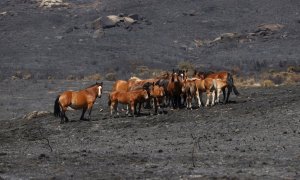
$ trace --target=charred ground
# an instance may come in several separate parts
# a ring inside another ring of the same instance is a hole
[[[232,96],[230,104],[188,111],[184,109],[172,111],[166,108],[167,113],[156,116],[148,115],[149,110],[144,110],[145,114],[135,118],[123,116],[119,118],[110,117],[105,96],[97,100],[92,115],[92,121],[79,121],[80,111],[73,111],[68,113],[73,122],[60,125],[59,120],[52,115],[54,100],[59,93],[67,89],[79,90],[96,82],[88,79],[77,81],[65,79],[80,79],[98,72],[104,82],[105,95],[110,89],[113,81],[105,81],[105,74],[114,73],[116,79],[126,79],[137,72],[137,67],[146,66],[150,69],[170,70],[178,67],[179,62],[187,62],[203,70],[234,70],[241,75],[258,74],[267,70],[285,70],[289,66],[299,66],[299,19],[300,1],[293,0],[287,1],[274,0],[270,1],[212,1],[174,0],[158,1],[130,0],[90,1],[70,0],[70,6],[46,9],[38,7],[34,0],[5,0],[0,2],[0,52],[1,56],[0,77],[1,94],[0,101],[1,128],[0,133],[0,177],[6,179],[29,178],[44,179],[54,178],[63,179],[120,179],[181,179],[201,178],[206,179],[299,179],[300,114],[299,103],[300,99],[299,85],[290,85],[268,88],[239,88],[242,97]],[[128,28],[121,25],[96,32],[91,26],[91,22],[100,17],[134,13],[143,18]],[[278,24],[284,26],[278,30],[263,32],[257,27],[261,24]],[[24,115],[33,111],[46,111],[45,115],[34,118],[24,119]]]

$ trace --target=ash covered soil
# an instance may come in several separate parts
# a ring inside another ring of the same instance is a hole
[[[112,81],[104,81],[104,96],[96,101],[91,121],[79,121],[80,111],[66,112],[72,121],[66,124],[59,124],[60,120],[47,113],[42,116],[27,119],[23,116],[33,111],[42,111],[53,112],[53,103],[59,93],[69,89],[80,90],[96,82],[91,80],[65,80],[70,76],[80,79],[93,74],[100,74],[103,80],[107,73],[114,73],[117,79],[126,79],[137,73],[137,67],[144,66],[153,69],[170,70],[177,67],[180,62],[188,62],[203,70],[235,70],[242,75],[258,74],[267,70],[286,70],[288,66],[299,66],[300,48],[300,1],[261,0],[243,1],[229,0],[225,1],[211,0],[207,1],[183,0],[118,0],[88,1],[75,0],[65,1],[71,5],[66,7],[42,8],[33,0],[1,0],[0,5],[0,93],[0,179],[52,179],[196,179],[299,179],[300,165],[300,90],[299,85],[264,88],[239,88],[241,97],[232,96],[229,104],[191,110],[182,109],[176,110],[165,109],[165,113],[155,116],[149,115],[149,110],[144,110],[142,115],[134,118],[123,115],[119,118],[110,117],[107,105],[107,94],[112,86]],[[122,25],[103,29],[92,29],[91,24],[96,18],[120,14],[137,14],[140,18],[137,23],[127,26]],[[276,30],[259,29],[260,24],[269,24],[278,25]]]
[[[52,178],[59,179],[146,179],[192,179],[196,178],[211,179],[299,179],[300,141],[300,90],[299,86],[285,86],[270,88],[240,88],[241,97],[232,96],[229,104],[191,110],[181,109],[177,110],[165,109],[165,114],[155,115],[150,115],[150,110],[142,109],[142,115],[138,117],[127,117],[124,113],[118,118],[110,116],[107,104],[107,92],[95,103],[91,121],[79,121],[81,111],[70,111],[67,114],[72,122],[60,125],[60,120],[49,114],[31,119],[24,119],[15,115],[15,119],[1,119],[0,142],[0,177],[10,179],[21,178],[48,179]],[[47,82],[48,86],[44,87],[45,81],[29,82],[32,94],[26,94],[20,89],[24,85],[20,82],[9,85],[17,89],[16,93],[23,97],[22,104],[15,103],[14,107],[19,108],[22,115],[22,108],[31,107],[33,102],[38,107],[34,110],[47,110],[51,111],[56,95],[53,91],[61,91],[56,87],[67,88],[77,86],[85,86],[83,82],[68,81],[54,82]],[[35,94],[41,93],[48,95],[37,102]],[[104,87],[111,87],[112,82],[104,82]],[[39,90],[33,87],[41,87]]]

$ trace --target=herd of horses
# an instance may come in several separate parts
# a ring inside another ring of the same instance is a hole
[[[213,105],[221,102],[220,97],[221,91],[223,94],[223,99],[222,103],[229,103],[229,97],[232,91],[237,95],[240,95],[234,84],[233,78],[231,73],[225,71],[217,72],[207,72],[209,73],[195,71],[193,75],[189,78],[186,70],[173,70],[172,72],[168,72],[158,77],[147,79],[141,79],[136,77],[132,77],[128,80],[118,80],[114,83],[111,91],[108,96],[108,104],[110,108],[110,114],[112,115],[116,112],[119,116],[118,104],[122,104],[127,105],[127,109],[126,114],[130,114],[134,116],[140,114],[142,105],[146,108],[154,107],[154,113],[158,114],[162,107],[180,108],[185,107],[188,109],[192,109],[192,102],[194,98],[197,107]],[[103,83],[97,83],[85,89],[78,91],[65,91],[56,98],[54,105],[54,115],[61,118],[61,123],[68,122],[69,120],[66,115],[66,112],[69,107],[73,109],[82,109],[81,120],[86,120],[90,119],[93,105],[97,97],[100,98],[102,94]],[[206,94],[206,104],[203,103],[203,94]],[[87,119],[83,116],[87,110],[88,112],[88,117]]]

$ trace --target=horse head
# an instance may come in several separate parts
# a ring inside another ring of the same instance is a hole
[[[98,93],[97,94],[98,98],[101,98],[103,87],[103,82],[99,82],[101,83],[96,82],[96,84],[98,87]]]

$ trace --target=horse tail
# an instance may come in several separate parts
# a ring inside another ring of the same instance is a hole
[[[230,90],[230,93],[233,89],[234,94],[238,96],[239,94],[240,96],[240,94],[234,84],[234,81],[232,76],[229,72],[228,74],[227,81],[228,86],[228,90]]]
[[[54,116],[57,117],[61,117],[61,111],[59,103],[59,99],[60,95],[58,96],[57,97],[54,104]]]
[[[216,79],[213,79],[213,89],[216,90],[217,90],[217,84]]]

